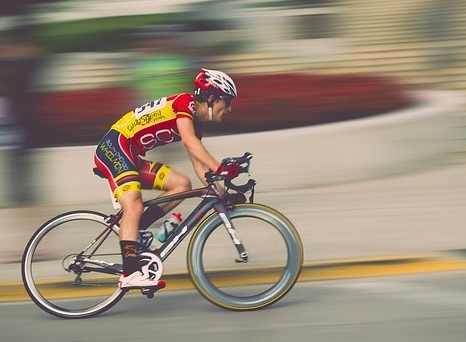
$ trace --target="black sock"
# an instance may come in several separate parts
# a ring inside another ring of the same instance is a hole
[[[120,244],[123,262],[123,272],[126,276],[131,274],[139,270],[138,259],[138,252],[140,247],[138,241],[131,241],[125,240],[120,242]]]
[[[165,216],[166,213],[157,205],[153,205],[148,207],[143,214],[140,220],[139,226],[139,230],[145,230],[153,223],[164,216]]]

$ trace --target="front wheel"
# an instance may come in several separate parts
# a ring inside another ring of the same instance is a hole
[[[258,204],[238,204],[228,213],[240,240],[248,253],[248,262],[240,262],[238,252],[219,214],[215,213],[206,218],[199,226],[194,233],[189,244],[187,257],[188,271],[193,282],[198,291],[208,300],[214,304],[226,309],[241,311],[254,310],[266,307],[276,302],[285,296],[291,289],[297,280],[301,271],[303,260],[303,249],[301,240],[295,228],[287,218],[272,208]]]
[[[117,287],[118,277],[121,272],[121,255],[119,249],[118,225],[107,229],[106,215],[91,211],[74,211],[62,214],[50,220],[37,230],[28,243],[23,254],[21,269],[24,286],[32,300],[43,310],[55,316],[66,318],[81,318],[94,316],[107,310],[119,301],[125,293]]]

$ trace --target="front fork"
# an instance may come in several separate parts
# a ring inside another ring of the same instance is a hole
[[[241,240],[235,227],[234,226],[229,214],[224,205],[217,205],[215,208],[219,215],[237,250],[238,251],[239,259],[235,259],[235,263],[247,263],[249,260],[248,252],[246,250]]]

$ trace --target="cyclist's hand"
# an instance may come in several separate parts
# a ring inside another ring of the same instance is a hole
[[[239,175],[240,171],[241,171],[239,166],[237,164],[231,163],[229,163],[225,165],[223,164],[220,165],[217,170],[216,173],[222,176],[225,176],[231,179],[235,178]]]

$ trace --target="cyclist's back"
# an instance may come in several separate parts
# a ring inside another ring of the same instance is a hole
[[[145,155],[145,152],[156,147],[181,140],[177,125],[177,119],[185,117],[194,121],[196,130],[196,134],[200,139],[202,135],[199,123],[195,117],[195,100],[192,94],[184,93],[166,97],[150,102],[127,113],[110,128],[117,131],[132,142],[138,148],[141,155]]]

